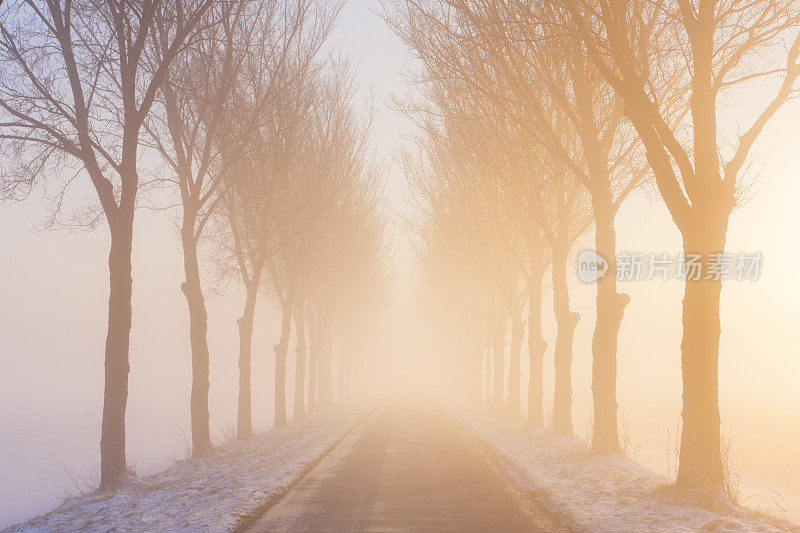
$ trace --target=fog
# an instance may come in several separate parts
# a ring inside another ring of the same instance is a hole
[[[99,480],[100,425],[103,406],[103,366],[108,304],[108,233],[103,225],[93,231],[39,230],[46,215],[39,186],[27,200],[0,205],[0,438],[0,528],[47,511],[68,495],[95,488]],[[797,203],[800,199],[800,157],[797,125],[800,103],[793,101],[784,106],[756,143],[753,196],[732,215],[725,248],[732,252],[760,252],[765,256],[760,280],[725,282],[722,294],[719,379],[723,437],[729,441],[733,471],[740,479],[741,503],[800,521],[800,350],[800,289]],[[422,397],[465,410],[466,383],[459,382],[424,306],[414,245],[418,238],[406,222],[413,211],[407,181],[397,158],[413,127],[395,108],[391,96],[406,94],[411,55],[378,15],[377,3],[349,1],[344,7],[329,46],[350,55],[355,63],[358,97],[376,96],[376,116],[371,135],[378,157],[388,165],[386,198],[389,226],[391,289],[379,325],[369,334],[366,396],[376,405],[390,397]],[[186,298],[180,289],[184,274],[176,212],[139,209],[134,223],[132,320],[127,424],[127,460],[140,475],[156,472],[191,454],[189,395],[192,381]],[[681,354],[683,282],[657,280],[621,282],[619,290],[631,296],[619,334],[617,391],[621,435],[626,456],[671,479],[676,476],[681,407]],[[207,305],[210,360],[209,406],[212,442],[218,444],[236,437],[239,336],[238,323],[246,293],[236,283],[214,284],[211,268],[201,266]],[[576,279],[576,252],[593,246],[591,230],[573,246],[567,270],[572,311],[581,315],[575,333],[572,368],[575,435],[586,439],[591,429],[592,335],[595,323],[595,286]],[[615,221],[618,251],[679,254],[682,238],[653,185],[645,185],[628,197]],[[252,378],[253,430],[271,428],[274,414],[274,347],[280,341],[281,311],[275,300],[262,295],[256,310],[253,337]],[[544,357],[544,413],[552,412],[556,323],[552,311],[552,286],[547,275],[543,303],[543,333],[549,347]],[[291,336],[287,366],[287,398],[293,398],[295,336]],[[528,361],[526,337],[521,359],[523,406],[527,405]],[[90,188],[72,191],[76,201],[89,198]],[[200,248],[201,263],[212,254],[208,243]],[[286,401],[287,416],[293,418],[292,401]]]

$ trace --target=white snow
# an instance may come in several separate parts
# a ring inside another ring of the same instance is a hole
[[[665,479],[637,464],[619,457],[590,456],[581,442],[573,437],[556,437],[528,427],[519,422],[505,421],[474,413],[457,413],[458,418],[468,431],[498,456],[500,462],[517,487],[563,517],[566,524],[578,531],[601,532],[694,532],[698,531],[753,532],[792,531],[800,533],[800,528],[784,521],[760,519],[753,513],[729,504],[724,514],[700,508],[687,498],[680,501],[662,488],[667,484]]]
[[[51,512],[9,528],[8,532],[59,531],[133,531],[140,532],[163,531],[230,531],[241,517],[253,511],[290,484],[312,463],[353,427],[366,417],[367,410],[351,408],[318,412],[287,426],[267,431],[247,441],[229,443],[217,448],[213,456],[183,461],[160,473],[142,478],[130,477],[118,492],[111,494],[95,493],[69,499]]]

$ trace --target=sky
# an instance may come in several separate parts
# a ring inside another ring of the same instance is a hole
[[[0,207],[0,527],[48,509],[64,494],[91,484],[97,472],[108,279],[106,260],[109,240],[104,226],[92,232],[36,231],[46,214],[38,193],[26,201]],[[720,381],[723,420],[750,504],[765,505],[775,496],[794,517],[800,517],[800,459],[795,448],[800,439],[800,310],[800,242],[796,211],[800,197],[799,102],[789,103],[769,126],[756,148],[761,167],[753,198],[733,215],[728,240],[728,251],[762,252],[765,258],[763,276],[758,282],[729,282],[723,291]],[[183,266],[172,216],[140,210],[135,227],[133,319],[128,420],[129,458],[142,473],[154,472],[187,453],[190,370],[187,306],[179,288]],[[623,429],[629,438],[631,455],[664,475],[673,471],[680,410],[680,308],[683,288],[678,281],[623,283],[632,299],[622,324],[619,355],[619,399]],[[412,66],[407,51],[375,13],[381,9],[376,1],[347,0],[332,42],[355,60],[361,95],[375,94],[378,108],[373,138],[379,155],[390,162],[410,127],[388,104],[392,95],[406,92],[403,74]],[[212,428],[217,443],[229,434],[235,421],[238,340],[236,325],[243,303],[242,291],[230,286],[226,292],[209,295]],[[397,221],[409,210],[404,201],[404,179],[396,164],[389,170],[387,193],[394,218],[395,299],[387,315],[394,321],[392,351],[398,360],[405,356],[405,373],[425,359],[400,332],[419,326],[420,314],[413,304],[411,238]],[[620,251],[679,253],[681,238],[653,190],[638,191],[623,207],[616,224]],[[576,332],[573,370],[576,431],[580,436],[589,425],[594,287],[572,280],[573,309],[582,315]],[[257,311],[254,344],[254,420],[257,428],[268,428],[272,418],[271,392],[272,352],[279,330],[275,305],[262,300]],[[545,357],[545,399],[552,397],[552,353]],[[552,315],[545,312],[545,327],[551,347],[554,330]]]

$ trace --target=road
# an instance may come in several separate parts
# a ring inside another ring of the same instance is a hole
[[[518,494],[485,454],[446,413],[429,409],[387,408],[363,423],[330,452],[301,480],[259,518],[247,531],[255,532],[296,531],[310,532],[481,531],[490,532],[535,531],[565,531],[553,516]]]

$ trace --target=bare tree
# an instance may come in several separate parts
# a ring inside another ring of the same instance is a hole
[[[279,427],[285,425],[287,421],[286,406],[286,362],[291,331],[291,324],[296,305],[296,276],[292,270],[292,264],[284,259],[279,267],[274,261],[269,261],[268,270],[274,285],[278,285],[282,281],[284,286],[276,286],[274,291],[277,296],[282,315],[279,341],[273,348],[275,356],[274,391],[274,427]],[[285,253],[285,246],[279,246],[279,250]]]
[[[259,20],[258,6],[251,2],[219,1],[212,10],[218,23],[204,28],[182,56],[172,63],[167,80],[161,88],[163,115],[156,114],[145,125],[154,145],[175,176],[174,181],[179,192],[182,209],[181,227],[185,280],[180,287],[186,298],[190,317],[190,341],[192,357],[191,419],[192,453],[196,456],[206,455],[212,450],[208,404],[209,382],[209,352],[207,340],[207,315],[202,288],[198,249],[205,228],[223,196],[220,189],[225,183],[226,174],[222,164],[221,138],[228,144],[244,145],[244,139],[235,140],[230,137],[232,131],[223,131],[229,109],[247,51],[247,44],[255,35],[244,23]],[[159,22],[153,41],[153,55],[159,59],[164,55],[168,28]],[[248,135],[248,128],[239,128],[238,136]]]
[[[151,0],[133,2],[49,1],[20,0],[6,3],[0,16],[0,61],[4,75],[0,81],[0,141],[20,154],[25,171],[15,186],[24,187],[42,176],[48,163],[57,163],[63,156],[77,161],[93,185],[102,212],[83,222],[91,225],[102,217],[108,222],[111,238],[109,258],[110,286],[108,329],[105,352],[105,386],[101,442],[101,488],[116,489],[125,471],[125,415],[128,386],[132,280],[131,261],[134,215],[140,183],[138,160],[141,130],[172,62],[179,56],[208,12],[212,0],[192,0],[172,4]],[[162,24],[163,54],[158,58],[149,57],[145,45],[154,36],[157,24]]]
[[[338,257],[335,266],[337,270],[334,299],[335,310],[332,322],[340,340],[337,395],[340,403],[349,397],[362,369],[360,364],[361,348],[380,318],[388,290],[387,243],[385,232],[386,222],[382,208],[385,199],[383,195],[384,169],[371,161],[365,160],[354,169],[357,186],[349,189],[342,207],[339,234],[349,236],[338,241]]]
[[[515,417],[520,415],[520,355],[525,323],[521,315],[525,294],[521,291],[523,242],[518,226],[509,219],[508,197],[498,185],[496,174],[507,170],[501,155],[496,158],[491,154],[504,153],[495,140],[504,136],[502,131],[488,129],[484,123],[473,118],[475,110],[456,109],[446,101],[437,103],[437,110],[424,113],[419,122],[424,132],[418,142],[423,151],[419,161],[405,155],[404,169],[412,185],[412,193],[421,208],[421,221],[415,227],[422,238],[429,241],[447,241],[422,251],[427,253],[440,247],[460,249],[461,260],[472,264],[473,279],[482,280],[489,297],[488,329],[487,338],[491,340],[494,367],[492,401],[493,408],[498,412],[504,411]],[[512,322],[507,399],[505,393],[505,339],[508,320]],[[459,255],[436,253],[449,264]],[[463,322],[484,322],[473,317],[461,316]],[[445,115],[444,125],[429,117]],[[460,323],[453,328],[460,337],[464,326]],[[438,269],[433,265],[428,265],[428,280],[431,274]],[[444,277],[435,282],[450,284]],[[445,297],[453,303],[457,298]],[[460,303],[453,308],[464,308]],[[456,292],[465,291],[462,286]]]
[[[683,310],[682,370],[683,374],[683,418],[677,486],[722,488],[723,483],[718,392],[718,367],[720,330],[719,307],[722,281],[708,270],[724,250],[729,218],[736,204],[746,158],[768,122],[793,93],[800,71],[800,5],[792,1],[749,2],[700,0],[671,2],[621,2],[569,0],[561,3],[572,33],[580,38],[596,68],[624,102],[624,111],[643,142],[659,191],[683,237],[684,257],[698,256],[699,276],[686,276]],[[761,103],[754,120],[732,139],[721,127],[719,99],[755,82],[770,82],[774,90]]]
[[[296,336],[296,357],[295,380],[293,412],[294,419],[296,420],[304,417],[306,413],[306,370],[307,362],[306,357],[307,353],[306,348],[306,321],[305,298],[301,287],[298,291],[297,303],[294,316]]]
[[[225,117],[225,125],[217,129],[219,159],[218,170],[208,184],[215,183],[217,197],[210,197],[211,204],[222,202],[224,216],[219,218],[217,246],[228,251],[222,264],[234,264],[247,293],[243,314],[238,322],[240,335],[238,437],[247,438],[252,434],[251,371],[253,321],[259,288],[265,284],[264,269],[277,260],[274,256],[298,229],[295,221],[299,214],[296,180],[301,163],[302,136],[308,123],[302,119],[314,94],[313,84],[320,67],[316,57],[329,35],[341,5],[302,0],[297,2],[257,3],[256,14],[248,14],[253,30],[246,33],[250,37],[243,46],[246,52],[241,69],[240,80],[236,82]]]
[[[266,198],[263,204],[254,202],[254,197],[260,192],[273,190],[274,184],[261,182],[262,174],[256,170],[252,155],[246,152],[235,165],[227,171],[234,176],[234,185],[227,190],[224,198],[225,220],[218,225],[224,238],[219,240],[229,243],[226,261],[232,258],[236,266],[230,276],[240,278],[246,294],[242,316],[237,320],[240,348],[238,364],[239,374],[237,421],[237,438],[241,440],[252,436],[252,399],[251,378],[252,338],[255,311],[262,277],[267,259],[274,253],[274,244],[271,239],[272,231],[272,196]]]
[[[362,186],[362,180],[368,166],[369,138],[372,121],[371,104],[367,103],[367,111],[360,111],[355,98],[354,71],[348,60],[334,57],[320,80],[320,94],[312,112],[314,126],[312,130],[313,163],[305,172],[315,177],[314,188],[303,195],[307,206],[303,211],[314,219],[302,236],[307,279],[303,282],[310,335],[308,401],[310,410],[318,406],[330,406],[333,402],[332,354],[334,318],[337,302],[337,289],[342,270],[347,268],[340,251],[344,238],[352,229],[348,222],[351,204]]]
[[[277,231],[277,257],[268,261],[269,279],[282,311],[281,329],[279,342],[274,346],[275,362],[275,413],[274,426],[280,426],[286,424],[286,365],[291,329],[291,324],[297,302],[297,289],[300,282],[298,270],[302,261],[302,252],[299,244],[307,227],[314,223],[315,217],[304,200],[305,195],[314,192],[314,184],[308,182],[318,178],[308,172],[309,164],[306,158],[315,158],[317,154],[306,146],[304,140],[311,136],[314,123],[308,118],[314,108],[315,99],[319,98],[318,81],[318,68],[310,63],[291,65],[289,69],[300,68],[304,69],[294,74],[292,84],[276,98],[271,126],[273,130],[272,164],[268,167],[270,172],[281,177],[286,184],[286,193],[283,203],[284,221]]]
[[[491,101],[497,113],[515,121],[525,130],[525,141],[545,149],[547,158],[557,161],[575,182],[585,187],[591,199],[597,252],[609,261],[609,271],[616,272],[614,217],[622,202],[645,175],[646,165],[636,164],[638,140],[623,117],[621,101],[590,65],[577,39],[563,32],[550,31],[559,21],[559,11],[546,2],[535,3],[447,0],[428,2],[405,2],[400,9],[407,18],[406,24],[397,24],[398,29],[423,57],[431,77],[451,86],[454,78],[466,86],[469,93]],[[612,454],[619,450],[616,393],[616,361],[617,339],[627,296],[617,293],[615,277],[610,275],[599,280],[597,287],[597,320],[593,342],[593,384],[594,412],[593,451]],[[506,188],[518,189],[506,179]]]

